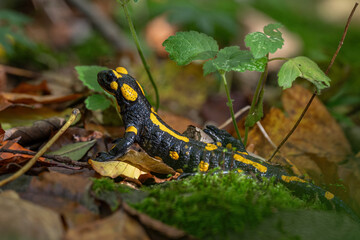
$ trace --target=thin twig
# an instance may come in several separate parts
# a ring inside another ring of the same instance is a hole
[[[249,105],[244,107],[243,108],[236,112],[234,116],[236,117],[234,118],[237,118],[245,112],[250,109],[250,106]],[[222,124],[217,128],[222,129],[224,128],[229,124],[232,122],[232,118],[231,117],[229,118]]]
[[[80,112],[78,109],[73,109],[72,113],[69,118],[68,120],[60,130],[40,149],[32,159],[28,162],[18,171],[9,177],[1,181],[0,182],[0,187],[11,181],[15,180],[16,179],[26,172],[36,163],[37,159],[45,153],[50,147],[69,127],[75,120],[77,116]]]
[[[41,156],[48,159],[51,159],[57,162],[63,163],[74,166],[83,167],[87,167],[90,165],[87,163],[74,161],[66,157],[55,155],[51,155],[45,154]],[[27,155],[32,156],[36,155],[36,152],[32,152],[28,151],[20,150],[6,149],[2,148],[1,147],[0,152],[5,152],[9,153]]]
[[[296,129],[297,127],[300,123],[306,113],[312,102],[317,94],[317,90],[315,90],[303,111],[291,130],[289,132],[276,149],[271,156],[268,161],[271,161],[272,159],[277,153],[283,145],[288,139]],[[333,56],[327,69],[325,73],[327,76],[329,72],[340,50],[342,46],[347,33],[347,31],[353,15],[358,5],[356,2],[349,16],[340,42],[336,51]]]
[[[276,149],[276,146],[269,136],[264,128],[260,122],[259,120],[258,122],[256,122],[257,125],[260,131],[268,142]]]

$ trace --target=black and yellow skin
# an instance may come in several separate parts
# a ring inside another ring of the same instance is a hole
[[[199,170],[205,173],[209,169],[218,168],[225,170],[234,170],[248,174],[254,174],[259,177],[275,178],[275,180],[282,183],[298,195],[307,195],[311,197],[317,197],[323,202],[330,206],[338,209],[342,209],[349,213],[355,218],[357,217],[350,208],[345,205],[342,201],[331,193],[315,185],[295,176],[291,176],[279,167],[270,164],[262,161],[249,155],[240,141],[234,138],[228,133],[213,126],[208,126],[204,131],[213,138],[214,144],[206,143],[188,138],[173,129],[169,126],[159,117],[145,97],[142,87],[134,78],[130,76],[125,68],[120,67],[115,70],[106,70],[98,73],[98,82],[103,89],[115,97],[126,129],[124,137],[116,140],[114,146],[108,153],[103,152],[94,160],[99,161],[109,161],[124,155],[133,143],[138,143],[150,156],[161,159],[167,164],[179,172],[194,172]]]

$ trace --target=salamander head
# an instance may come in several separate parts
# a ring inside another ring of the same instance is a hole
[[[132,77],[128,73],[126,69],[122,67],[119,67],[114,70],[106,70],[99,72],[97,76],[97,80],[99,84],[104,90],[110,94],[115,96],[119,104],[122,103],[129,104],[129,103],[137,101],[139,97],[144,96],[144,93],[139,83]]]

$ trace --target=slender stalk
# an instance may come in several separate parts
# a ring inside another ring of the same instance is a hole
[[[268,59],[268,63],[269,62],[276,60],[285,60],[283,61],[289,60],[289,58],[281,57],[278,57],[274,58]]]
[[[123,8],[127,22],[128,22],[131,33],[141,59],[144,67],[151,83],[155,91],[156,100],[155,109],[158,110],[159,106],[159,95],[157,87],[153,78],[151,74],[150,69],[147,63],[140,45],[134,26],[127,7],[127,1],[120,1],[120,3]]]
[[[268,161],[271,161],[272,159],[277,153],[284,144],[296,129],[297,127],[300,123],[306,113],[312,102],[317,94],[317,93],[316,89],[313,94],[309,100],[306,106],[298,119],[292,128],[287,135],[282,141],[272,154]],[[327,76],[329,72],[340,50],[342,46],[347,33],[347,31],[353,15],[358,5],[356,2],[348,18],[343,34],[336,51],[333,56],[327,69],[325,73]]]
[[[9,177],[0,181],[0,187],[6,184],[11,181],[15,180],[26,172],[36,163],[37,159],[45,153],[53,144],[69,127],[75,120],[77,116],[80,112],[78,109],[73,109],[72,113],[69,118],[68,120],[58,132],[40,149],[32,159],[28,162],[19,170],[15,173]]]
[[[266,78],[268,71],[268,64],[266,64],[264,72],[262,72],[262,73],[259,80],[253,97],[250,109],[248,114],[252,114],[254,111],[257,101],[259,97],[260,92],[263,85],[263,83]],[[244,143],[246,147],[246,145],[248,136],[249,126],[245,126],[245,130]]]
[[[230,110],[230,112],[232,119],[235,130],[237,134],[238,139],[242,142],[241,137],[237,124],[234,114],[233,106],[232,101],[229,90],[227,83],[227,81],[225,75],[226,72],[225,71],[221,71],[220,73],[225,87],[225,89],[227,96],[228,102],[227,104]]]

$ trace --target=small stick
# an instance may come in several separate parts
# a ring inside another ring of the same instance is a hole
[[[39,157],[43,155],[58,138],[64,133],[75,120],[77,116],[80,112],[78,109],[73,109],[72,113],[70,116],[68,120],[60,130],[45,144],[43,148],[41,148],[31,160],[18,171],[9,177],[1,181],[0,182],[0,187],[6,184],[11,181],[12,181],[16,179],[29,170],[35,163]]]
[[[307,104],[300,116],[296,122],[293,127],[279,145],[268,160],[269,161],[273,160],[272,159],[277,153],[283,145],[288,139],[296,129],[297,127],[300,123],[306,113],[312,102],[317,94],[317,90],[316,89]],[[344,31],[343,35],[336,51],[333,56],[327,69],[325,73],[327,76],[329,72],[340,50],[342,46],[347,33],[347,31],[353,15],[358,5],[358,3],[356,2],[348,18]]]
[[[236,118],[243,114],[243,113],[249,109],[250,109],[250,108],[249,104],[248,106],[246,106],[241,109],[234,115],[235,117]],[[231,117],[229,118],[222,124],[217,128],[222,129],[232,122],[232,118]]]
[[[56,155],[52,155],[44,154],[41,156],[48,159],[51,159],[57,162],[68,164],[74,166],[83,167],[87,167],[89,166],[88,163],[82,162],[73,161],[67,157],[60,156]],[[20,150],[16,150],[0,148],[0,152],[6,152],[16,154],[20,154],[32,156],[37,155],[35,154],[37,153],[28,151]]]

